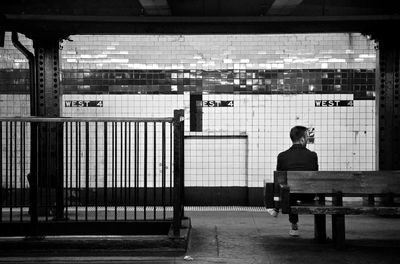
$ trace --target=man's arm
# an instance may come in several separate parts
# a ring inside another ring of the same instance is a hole
[[[316,171],[320,170],[319,169],[318,161],[318,157],[317,153],[314,152],[314,166]]]
[[[277,165],[276,170],[278,171],[282,171],[283,170],[282,167],[281,155],[279,154],[277,158]]]

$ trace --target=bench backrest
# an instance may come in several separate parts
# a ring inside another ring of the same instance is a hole
[[[274,171],[274,184],[289,184],[291,193],[332,193],[340,191],[340,192],[348,194],[383,194],[387,193],[400,194],[400,171],[289,171],[285,172],[281,171]]]

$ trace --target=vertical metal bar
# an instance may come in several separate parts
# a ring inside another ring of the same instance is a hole
[[[37,134],[38,126],[36,122],[31,122],[31,146],[30,157],[31,161],[29,182],[29,199],[30,201],[29,206],[31,226],[31,234],[36,236],[36,227],[38,222],[37,205],[37,200],[38,202],[37,196],[38,192],[37,189],[38,183],[37,185],[38,164],[38,160],[37,149],[38,141]]]
[[[45,189],[45,217],[46,221],[48,221],[50,209],[49,207],[51,186],[49,182],[50,182],[50,175],[49,171],[50,171],[49,165],[50,165],[48,161],[50,157],[50,144],[49,140],[51,136],[50,129],[51,131],[51,125],[50,123],[46,123],[46,137],[45,142],[46,150],[45,159],[44,159],[46,171],[46,175],[45,180],[46,178]]]
[[[132,137],[131,130],[131,122],[129,122],[129,144],[128,142],[129,151],[128,164],[129,162],[128,179],[128,195],[128,200],[130,205],[131,201],[131,135]]]
[[[23,196],[22,198],[23,200],[23,204],[26,208],[26,179],[25,177],[27,176],[26,171],[26,130],[27,124],[28,123],[24,122],[23,135],[23,172],[22,176],[23,180]]]
[[[4,122],[0,121],[0,197],[3,197],[3,134],[2,129],[3,123]],[[2,212],[3,206],[3,202],[0,202],[0,224],[2,221],[3,216]]]
[[[88,218],[88,213],[89,193],[89,134],[90,132],[89,127],[89,123],[87,122],[85,122],[85,137],[86,135],[85,142],[85,148],[86,146],[85,153],[86,154],[85,157],[86,157],[85,162],[85,201],[85,219],[87,222]]]
[[[23,217],[23,213],[24,197],[24,193],[25,189],[23,183],[25,183],[25,179],[24,164],[23,165],[24,157],[23,159],[24,150],[23,145],[25,137],[24,132],[24,128],[25,122],[20,122],[20,220],[22,223]]]
[[[22,198],[23,206],[26,206],[26,192],[26,169],[26,128],[27,124],[25,121],[23,124],[23,133],[22,137],[23,141],[22,143],[23,153],[22,151],[23,155],[21,158],[22,160],[22,165],[23,167],[21,177],[23,180],[23,188],[20,189],[23,189],[23,193]],[[1,136],[0,139],[1,141]],[[1,180],[1,176],[0,178]]]
[[[78,141],[79,141],[78,146],[79,150],[78,151],[78,167],[79,165],[78,175],[79,179],[78,180],[78,199],[79,203],[77,205],[77,209],[76,207],[77,213],[78,216],[78,205],[81,205],[81,172],[82,169],[81,164],[81,149],[82,145],[81,132],[81,122],[78,122],[78,131],[79,129],[78,136],[79,134]]]
[[[15,121],[14,124],[14,200],[16,210],[18,207],[18,198],[17,187],[18,177],[17,154],[17,129],[17,121]]]
[[[9,168],[10,170],[10,185],[9,189],[10,189],[9,197],[10,215],[10,223],[12,220],[12,211],[13,203],[12,205],[13,199],[12,201],[13,189],[13,159],[12,155],[13,151],[13,140],[12,136],[13,132],[13,126],[12,128],[13,123],[11,122],[10,122],[10,135],[9,133],[10,139],[10,154],[9,152],[10,160]]]
[[[137,122],[137,159],[137,164],[136,171],[137,169],[136,185],[135,196],[136,194],[135,212],[136,213],[136,207],[139,203],[139,187],[140,169],[140,124],[141,123]],[[135,216],[135,221],[136,219],[136,215]]]
[[[114,122],[115,129],[114,134],[115,139],[114,144],[114,153],[115,157],[114,158],[114,182],[115,180],[114,187],[114,216],[116,221],[118,217],[117,207],[117,203],[118,201],[117,192],[118,181],[117,174],[118,170],[117,166],[118,156],[118,147],[117,149],[118,139],[117,140],[118,133],[117,124],[118,123]]]
[[[23,133],[22,137],[21,137],[23,141],[22,144],[22,154],[23,154],[21,158],[22,162],[22,170],[21,177],[23,181],[23,186],[21,189],[23,190],[22,199],[22,205],[25,206],[26,206],[26,192],[26,178],[24,177],[28,176],[26,174],[26,129],[27,123],[25,122],[23,122]],[[1,141],[1,136],[0,139]],[[0,178],[1,180],[1,176]]]
[[[54,126],[55,128],[55,124],[53,123],[47,122],[48,127],[47,132],[48,132],[47,143],[46,145],[47,149],[47,156],[46,163],[47,173],[47,185],[46,189],[47,197],[46,195],[47,202],[46,203],[48,207],[46,211],[46,213],[47,221],[50,217],[56,211],[51,209],[53,209],[53,201],[55,201],[53,195],[53,187],[55,192],[56,191],[55,186],[56,188],[56,184],[53,182],[56,179],[52,177],[56,177],[56,175],[52,175],[51,171],[52,172],[56,171],[51,167],[56,166],[55,164],[53,165],[50,159],[52,158],[52,151],[53,149],[52,144],[56,144],[51,141],[57,139],[55,138],[55,134],[53,131]],[[55,153],[54,151],[54,155],[58,155]]]
[[[156,183],[156,169],[157,171],[156,164],[156,153],[157,149],[156,144],[157,143],[156,136],[156,122],[154,122],[154,128],[153,141],[154,139],[153,146],[154,150],[153,161],[153,182],[154,182],[153,189],[153,193],[154,211],[154,215],[153,217],[155,221],[156,219],[156,190],[157,192]]]
[[[2,129],[3,123],[4,122],[0,121],[0,196],[2,199],[3,195],[3,134]],[[3,203],[1,200],[0,205],[0,224],[2,221],[3,216],[2,211],[3,207]]]
[[[184,168],[184,156],[185,158],[184,151],[184,110],[179,110],[180,118],[180,185],[181,205],[181,219],[183,219],[185,214],[184,210],[185,198],[185,189],[184,185],[185,181]]]
[[[174,189],[173,212],[173,232],[175,236],[179,236],[180,234],[180,198],[180,182],[179,177],[180,173],[179,169],[180,169],[179,162],[180,164],[180,146],[179,148],[180,143],[179,134],[180,136],[179,117],[178,112],[174,111]]]
[[[126,222],[127,218],[127,122],[126,122],[122,123],[121,122],[121,126],[124,124],[125,126],[124,132],[125,138],[124,143],[125,141],[124,156],[124,219]],[[122,153],[121,155],[121,161],[122,159]],[[121,169],[122,171],[122,166],[121,165]],[[121,178],[122,176],[122,172],[121,173]],[[122,138],[121,141],[122,143]],[[122,147],[121,150],[122,152]],[[122,129],[121,130],[122,132]]]
[[[144,169],[144,196],[143,200],[144,210],[144,220],[146,220],[146,216],[147,212],[146,213],[147,205],[147,160],[148,142],[148,133],[147,122],[144,122]]]
[[[105,216],[105,220],[107,220],[107,209],[108,211],[107,202],[107,180],[108,160],[107,156],[108,152],[108,148],[107,146],[108,142],[107,137],[108,123],[106,122],[104,122],[104,196],[103,194],[104,198]]]
[[[69,188],[70,192],[69,197],[70,197],[70,201],[67,207],[67,209],[70,205],[72,208],[73,204],[73,183],[73,127],[74,123],[72,122],[70,122],[70,178],[69,183],[70,181]]]
[[[37,176],[37,185],[38,193],[37,198],[38,216],[43,214],[43,205],[45,186],[45,175],[40,175],[43,170],[45,163],[46,156],[44,152],[43,142],[45,142],[45,138],[44,140],[43,138],[45,134],[44,131],[45,123],[41,122],[42,123],[38,123],[37,132],[38,136],[37,137],[37,154],[41,156],[39,158],[38,156],[37,165],[38,163],[37,173],[36,178]]]
[[[6,130],[5,132],[6,144],[5,152],[6,160],[6,175],[5,188],[6,203],[6,207],[9,203],[9,199],[7,199],[9,186],[9,166],[9,151],[8,153],[9,146],[8,148],[9,142],[9,135],[8,123],[10,122],[5,122],[5,126]]]
[[[140,169],[140,123],[138,122],[136,122],[137,126],[137,167],[136,165],[137,174],[135,186],[135,194],[136,198],[135,207],[135,221],[137,218],[136,214],[137,208],[137,206],[139,202],[139,187]]]
[[[68,203],[68,179],[69,175],[68,170],[68,161],[69,157],[68,138],[69,137],[68,130],[69,122],[66,122],[65,125],[65,193],[65,218],[67,221],[68,217],[68,208],[69,204]]]
[[[75,150],[76,155],[75,158],[75,168],[76,172],[75,179],[75,220],[78,220],[78,178],[80,174],[78,170],[79,170],[79,159],[78,157],[80,156],[79,147],[79,135],[78,122],[75,122],[75,135],[76,139],[75,144],[76,145]]]
[[[64,219],[64,182],[63,183],[64,176],[63,172],[64,163],[63,159],[64,155],[63,151],[64,147],[63,144],[63,140],[64,136],[63,131],[64,122],[59,122],[55,123],[56,135],[56,139],[55,146],[56,154],[55,152],[57,162],[56,163],[57,170],[56,170],[54,175],[56,184],[56,191],[55,218],[60,220]]]
[[[12,170],[12,152],[13,148],[12,131],[12,122],[10,122],[10,135],[9,133],[10,139],[10,150],[9,159],[10,177],[10,185],[9,187],[10,191],[8,196],[10,199],[8,202],[8,203],[10,207],[10,223],[12,220],[12,191],[13,193],[12,186],[13,183],[12,178],[13,175]]]
[[[183,178],[183,151],[182,153],[183,147],[183,123],[181,119],[183,116],[183,110],[175,110],[174,113],[174,198],[173,205],[174,209],[173,210],[173,232],[174,236],[180,236],[180,231],[183,208],[182,199],[182,189],[183,189],[181,176]]]
[[[95,122],[95,221],[99,220],[98,219],[98,122]]]
[[[24,202],[24,206],[26,207],[30,206],[27,203],[26,193],[27,191],[27,186],[29,171],[27,174],[26,157],[26,132],[28,124],[28,123],[25,122],[24,125],[24,144],[23,142],[24,150],[24,176],[23,174],[24,182],[24,197],[23,195]],[[1,141],[1,137],[0,135],[0,139]]]
[[[169,164],[170,170],[170,176],[169,181],[170,179],[169,186],[169,200],[171,205],[172,203],[173,196],[172,198],[173,192],[172,193],[173,187],[173,166],[173,124],[171,121],[170,126],[170,140],[169,144],[170,150],[170,160]]]
[[[165,206],[166,194],[165,187],[166,189],[166,167],[165,169],[166,163],[166,131],[165,122],[162,122],[162,164],[161,162],[162,168],[162,198],[163,214],[163,218],[165,221],[166,214],[165,210],[166,210]]]
[[[115,163],[114,159],[115,157],[114,153],[115,149],[115,140],[114,136],[115,128],[114,122],[112,122],[112,133],[111,138],[112,142],[111,147],[111,160],[112,158],[111,167],[111,198],[112,204],[116,205],[115,204],[114,189],[114,171]]]
[[[123,160],[123,123],[121,120],[120,125],[120,192],[119,199],[122,203],[123,200],[122,198],[123,196]],[[126,214],[124,210],[124,216],[126,220]]]
[[[134,220],[138,219],[137,218],[137,203],[136,196],[137,198],[136,191],[136,187],[137,169],[137,158],[138,160],[137,153],[137,143],[138,145],[137,138],[137,122],[134,122],[134,127],[135,131],[134,138],[134,162],[135,166],[134,173]]]

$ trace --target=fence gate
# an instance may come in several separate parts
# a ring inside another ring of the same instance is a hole
[[[125,118],[0,118],[0,173],[1,177],[0,186],[1,201],[0,206],[0,236],[63,235],[143,235],[166,234],[172,229],[174,235],[178,236],[183,212],[184,171],[183,166],[183,133],[184,129],[183,110],[174,110],[174,118],[155,118],[151,119]],[[51,129],[61,129],[63,137],[63,145],[58,147],[57,151],[63,159],[62,168],[58,170],[61,174],[54,177],[47,177],[37,173],[53,166],[49,157],[55,153],[38,151],[38,134]]]

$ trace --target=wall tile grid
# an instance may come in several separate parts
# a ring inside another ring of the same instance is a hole
[[[187,186],[238,186],[261,187],[264,180],[271,180],[278,153],[290,147],[289,130],[294,125],[303,125],[315,128],[315,143],[308,146],[319,154],[320,170],[375,170],[375,112],[374,85],[375,54],[374,43],[360,34],[344,34],[250,35],[184,36],[71,36],[72,42],[63,42],[62,81],[65,93],[62,112],[64,116],[143,117],[172,116],[173,109],[185,108],[185,170]],[[234,107],[202,107],[203,117],[202,132],[190,132],[190,93],[203,93],[203,101],[234,101]],[[11,95],[0,94],[1,115],[23,115],[29,113],[22,108],[19,114],[16,106],[9,103]],[[354,107],[315,107],[315,100],[354,100]],[[103,100],[103,107],[66,107],[65,102],[69,100]],[[19,70],[15,61],[2,64],[1,72]],[[2,58],[15,58],[14,52],[1,50]],[[22,100],[21,107],[28,101],[28,96],[11,100]],[[1,90],[7,89],[2,83]]]
[[[7,31],[4,48],[0,48],[0,117],[28,116],[30,115],[29,91],[29,82],[28,61],[13,45],[11,41],[11,33]],[[29,173],[29,165],[26,166],[22,165],[21,160],[25,160],[25,164],[29,164],[30,144],[21,144],[21,134],[25,134],[25,142],[30,142],[30,127],[28,124],[21,133],[21,124],[14,124],[11,129],[11,123],[2,122],[1,127],[2,133],[1,137],[2,175],[2,183],[5,187],[7,182],[8,187],[20,188],[29,186],[25,176]],[[32,41],[19,33],[19,40],[33,53]]]

